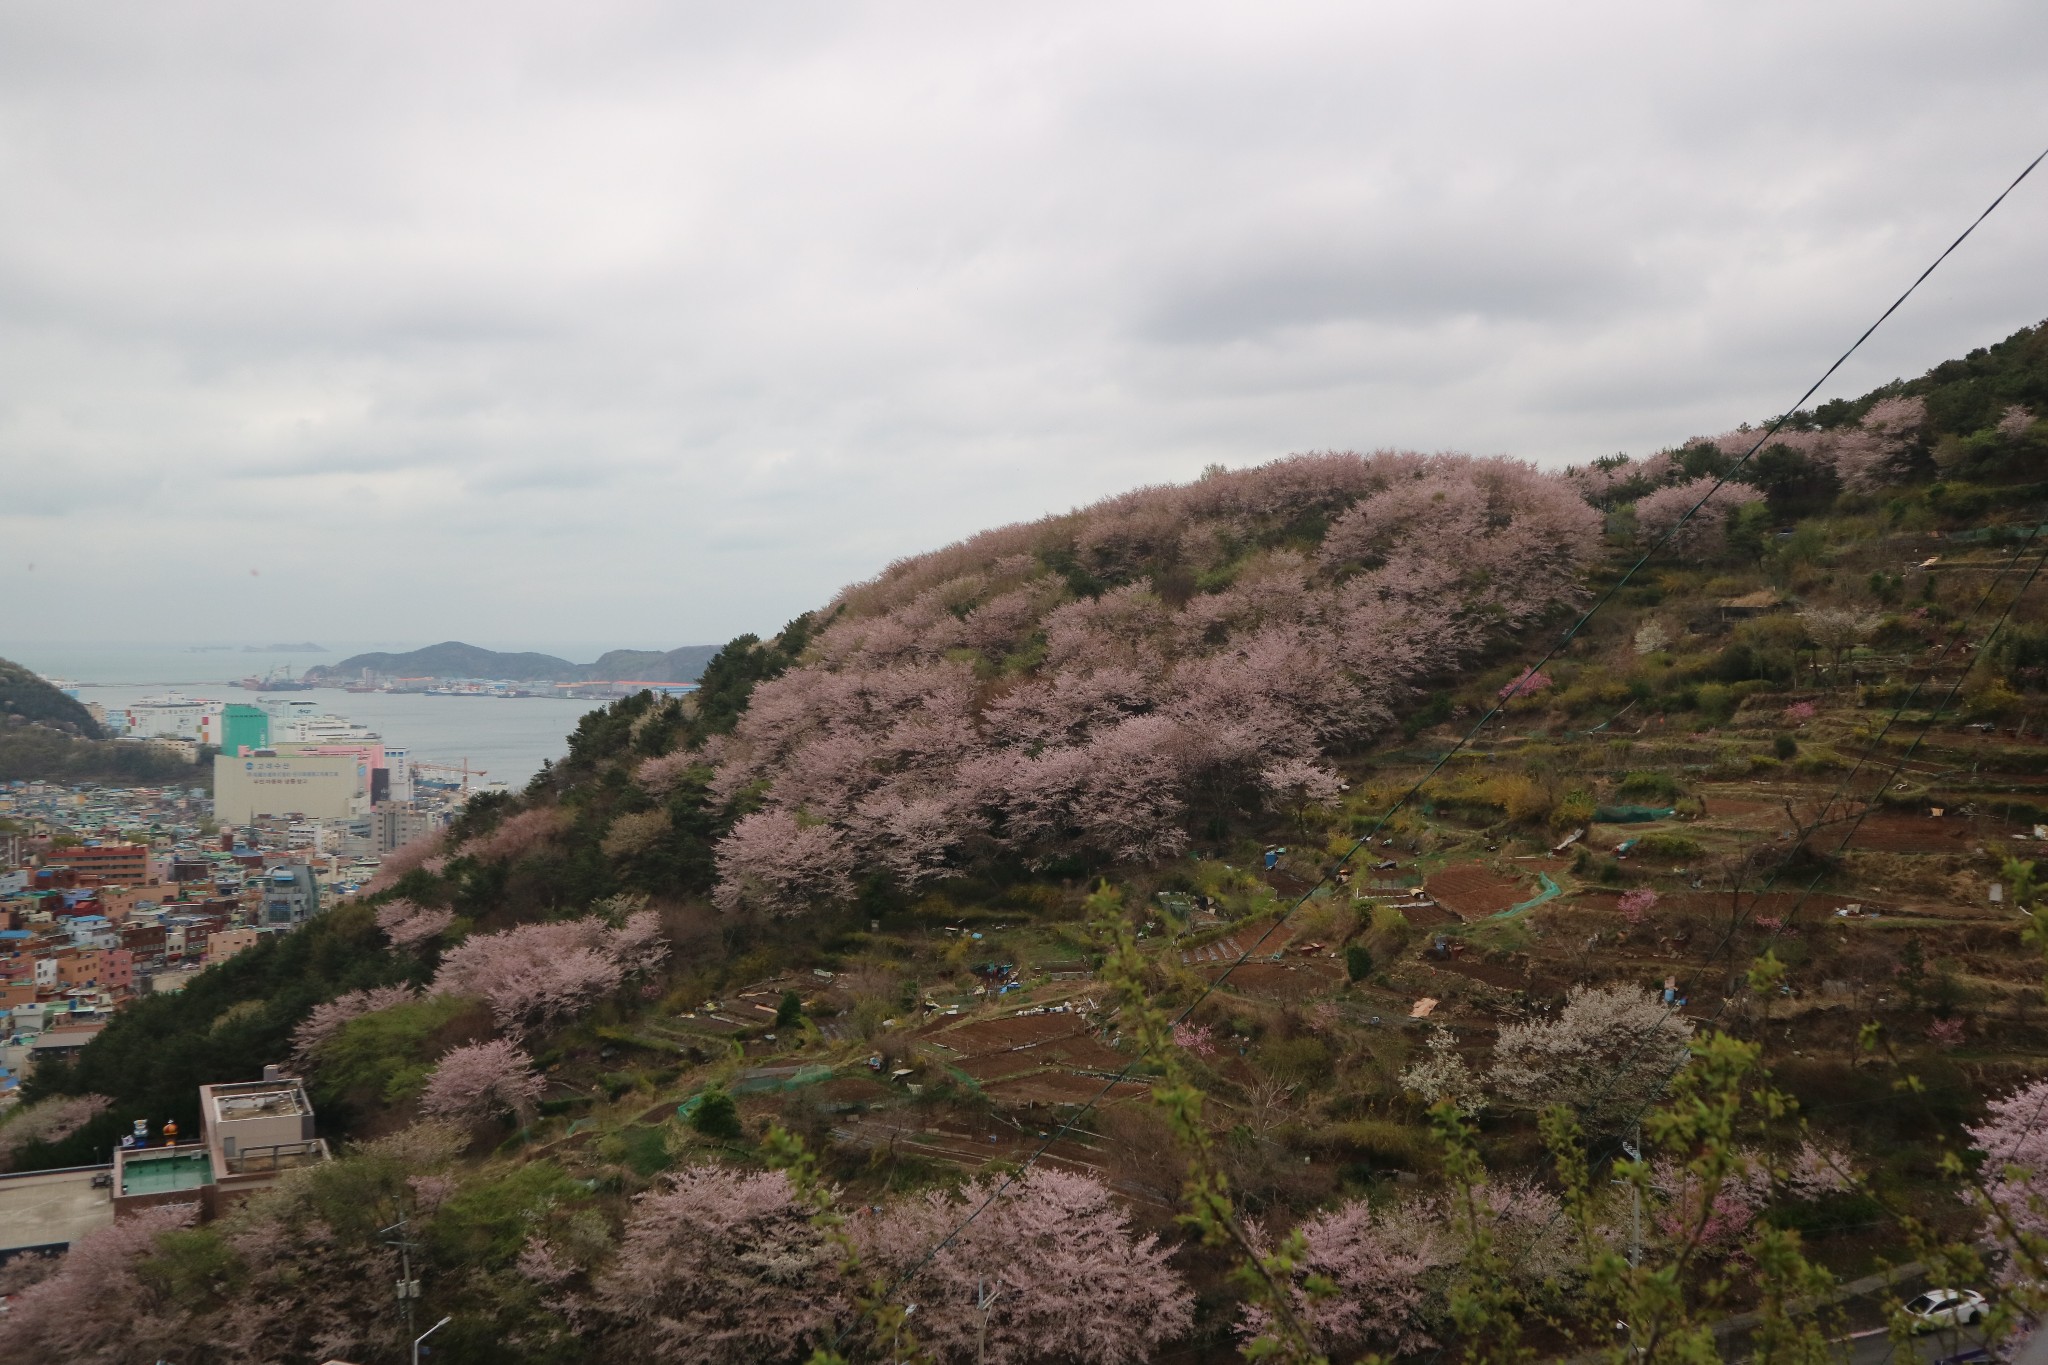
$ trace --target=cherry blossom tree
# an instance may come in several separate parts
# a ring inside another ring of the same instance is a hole
[[[1467,1113],[1476,1113],[1485,1107],[1483,1088],[1457,1049],[1455,1037],[1449,1029],[1439,1028],[1431,1031],[1423,1056],[1402,1072],[1400,1080],[1403,1089],[1432,1104],[1445,1100],[1451,1100]]]
[[[474,858],[485,861],[514,861],[535,851],[569,826],[569,815],[558,806],[548,804],[530,807],[507,816],[488,832],[466,842],[456,852],[456,856]]]
[[[1617,908],[1623,920],[1631,926],[1640,925],[1658,902],[1658,896],[1654,889],[1642,887],[1624,893],[1618,900]]]
[[[628,916],[622,926],[613,927],[601,916],[523,926],[497,933],[475,935],[445,952],[433,983],[433,993],[471,996],[487,1002],[499,1027],[517,1036],[573,1018],[635,977],[657,968],[668,953],[654,912],[642,910]]]
[[[2028,1258],[2015,1255],[2014,1233],[2033,1239],[2048,1237],[2048,1116],[2048,1079],[2033,1081],[2009,1095],[1990,1101],[1984,1121],[1967,1129],[1972,1147],[1983,1153],[1982,1178],[1994,1211],[1985,1213],[1983,1236],[2007,1250],[2007,1276],[2018,1275]]]
[[[348,992],[330,1001],[317,1004],[292,1032],[292,1058],[297,1067],[308,1068],[315,1064],[319,1047],[336,1035],[348,1022],[359,1017],[414,1000],[418,995],[410,985],[397,985]]]
[[[2032,413],[2023,406],[2011,405],[2004,410],[1996,426],[1997,433],[2009,440],[2016,440],[2026,435],[2031,429],[2035,419]]]
[[[939,1360],[1007,1365],[1050,1359],[1117,1365],[1150,1359],[1157,1347],[1183,1334],[1192,1322],[1193,1296],[1154,1235],[1135,1235],[1128,1216],[1100,1182],[1088,1176],[1043,1167],[1030,1170],[1003,1188],[997,1178],[969,1182],[956,1197],[934,1192],[905,1202],[855,1226],[865,1256],[892,1274],[916,1269],[905,1290],[919,1303],[914,1325],[921,1341]]]
[[[509,1041],[496,1039],[458,1047],[444,1054],[428,1078],[420,1098],[420,1112],[431,1117],[470,1122],[510,1113],[524,1118],[545,1090],[545,1080],[535,1072],[532,1056]]]
[[[84,1235],[72,1244],[54,1273],[14,1295],[0,1321],[0,1359],[15,1361],[60,1361],[86,1365],[117,1365],[130,1361],[185,1357],[186,1350],[199,1348],[189,1307],[169,1282],[143,1273],[164,1234],[192,1225],[199,1206],[180,1202],[143,1208]]]
[[[451,910],[419,906],[410,900],[398,899],[379,907],[376,914],[377,923],[394,947],[409,948],[439,936],[453,923],[454,915]]]
[[[635,770],[635,781],[648,792],[658,797],[666,796],[682,783],[687,774],[696,768],[704,765],[704,755],[698,750],[691,747],[644,760]]]
[[[1487,642],[1578,599],[1581,570],[1599,551],[1603,520],[1566,481],[1515,461],[1382,452],[1369,456],[1314,456],[1210,475],[1191,487],[1143,489],[1041,524],[1004,528],[900,563],[840,594],[802,664],[757,687],[733,734],[702,747],[712,801],[749,810],[717,847],[719,907],[785,913],[848,900],[862,877],[881,875],[905,891],[999,857],[1036,865],[1077,855],[1099,861],[1155,861],[1183,850],[1197,814],[1242,811],[1268,795],[1264,773],[1327,773],[1335,753],[1387,725],[1420,678],[1466,659]],[[681,758],[642,765],[642,785],[660,787]],[[1219,575],[1208,591],[1188,591],[1196,571]]]
[[[1799,618],[1809,637],[1820,647],[1829,651],[1831,659],[1831,676],[1839,676],[1842,656],[1870,637],[1880,624],[1879,617],[1847,608],[1817,607],[1801,611]]]
[[[1553,680],[1545,674],[1531,667],[1525,669],[1501,688],[1496,695],[1503,701],[1519,697],[1529,697],[1549,689],[1554,685]]]
[[[1769,1170],[1754,1153],[1739,1154],[1733,1170],[1717,1183],[1711,1183],[1686,1163],[1664,1156],[1651,1162],[1651,1187],[1660,1202],[1651,1213],[1657,1232],[1676,1242],[1690,1242],[1704,1251],[1725,1255],[1739,1248],[1771,1194]]]
[[[1836,470],[1845,489],[1867,492],[1901,483],[1910,473],[1912,455],[1926,420],[1925,400],[1917,397],[1892,397],[1877,401],[1854,430],[1840,434],[1832,449]]]
[[[364,887],[365,894],[374,894],[388,889],[412,871],[437,863],[446,853],[444,832],[437,831],[411,841],[383,856],[379,863],[377,872]]]
[[[1533,1109],[1560,1102],[1572,1107],[1589,1129],[1606,1134],[1632,1121],[1653,1102],[1686,1059],[1692,1024],[1647,991],[1627,986],[1595,987],[1572,987],[1557,1018],[1510,1023],[1500,1029],[1488,1081],[1496,1093],[1509,1104]]]
[[[1413,1200],[1376,1210],[1367,1201],[1359,1200],[1311,1217],[1300,1226],[1308,1254],[1299,1269],[1291,1306],[1298,1321],[1314,1333],[1324,1351],[1368,1349],[1397,1355],[1426,1350],[1438,1344],[1431,1330],[1431,1297],[1460,1255],[1456,1240],[1436,1210],[1425,1201]],[[1270,1329],[1268,1312],[1253,1306],[1242,1313],[1239,1330],[1247,1339]],[[1336,1292],[1322,1297],[1308,1294],[1305,1283],[1310,1276],[1326,1277]]]
[[[103,1095],[89,1094],[76,1096],[56,1096],[17,1108],[0,1123],[0,1169],[7,1168],[17,1153],[33,1143],[59,1141],[70,1136],[111,1106],[112,1100]]]
[[[848,1310],[836,1254],[793,1198],[786,1175],[697,1167],[672,1176],[665,1187],[637,1197],[626,1222],[617,1257],[595,1279],[595,1303],[633,1358],[673,1365],[721,1365],[732,1360],[793,1360],[825,1339]]]
[[[1634,505],[1639,540],[1650,547],[1662,544],[1668,552],[1690,559],[1710,558],[1725,549],[1727,531],[1741,508],[1762,501],[1764,494],[1750,485],[1727,481],[1716,488],[1712,479],[1699,479],[1661,488],[1639,499]]]

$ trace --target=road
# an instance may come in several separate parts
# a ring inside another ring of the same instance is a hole
[[[1856,1334],[1844,1343],[1847,1349],[1844,1358],[1850,1365],[1926,1365],[1981,1344],[1984,1337],[1976,1328],[1961,1328],[1929,1333],[1914,1340],[1909,1348],[1898,1348],[1881,1329]]]

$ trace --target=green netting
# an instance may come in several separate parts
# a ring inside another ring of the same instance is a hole
[[[1675,814],[1675,808],[1656,808],[1632,805],[1598,806],[1594,818],[1599,823],[1637,823],[1667,818]]]
[[[1513,917],[1555,898],[1561,894],[1561,888],[1547,873],[1539,872],[1539,879],[1543,889],[1537,896],[1513,906],[1493,916],[1495,918]]]
[[[831,1066],[818,1064],[801,1067],[791,1075],[771,1074],[743,1075],[729,1087],[729,1092],[735,1095],[794,1090],[830,1079],[834,1073]]]

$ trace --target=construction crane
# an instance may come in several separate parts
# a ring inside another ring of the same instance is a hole
[[[458,776],[460,780],[459,789],[463,796],[468,797],[471,777],[481,778],[487,775],[487,770],[471,769],[465,756],[459,765],[422,760],[413,760],[411,764],[412,779],[415,784],[442,786],[449,785],[444,781],[422,778],[422,772],[440,773]]]

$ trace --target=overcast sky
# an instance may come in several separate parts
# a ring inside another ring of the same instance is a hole
[[[665,647],[773,627],[896,557],[1128,488],[1304,450],[1388,446],[1516,453],[1550,465],[1659,446],[1780,411],[2048,140],[2048,5],[2014,3],[1410,4],[531,4],[47,4],[0,7],[0,636],[12,640],[344,640]],[[2048,172],[2027,184],[1822,396],[1858,393],[2048,317]]]

